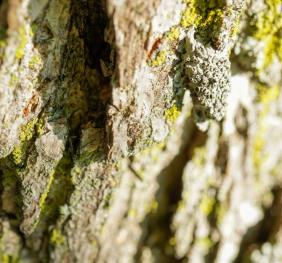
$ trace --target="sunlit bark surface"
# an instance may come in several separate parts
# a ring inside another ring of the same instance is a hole
[[[95,0],[0,0],[0,208],[0,262],[64,262],[102,263],[159,262],[219,262],[282,262],[282,97],[281,93],[282,61],[282,4],[280,0]]]

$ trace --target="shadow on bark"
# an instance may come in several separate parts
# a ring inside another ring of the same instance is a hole
[[[234,262],[235,263],[239,263],[250,262],[250,258],[252,251],[259,248],[266,242],[270,242],[274,241],[277,234],[282,223],[282,188],[276,185],[272,190],[273,199],[272,204],[268,207],[264,207],[264,215],[263,219],[254,226],[248,229],[246,233],[243,237],[238,254]]]

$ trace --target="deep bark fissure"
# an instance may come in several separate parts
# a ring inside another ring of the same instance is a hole
[[[63,205],[69,203],[69,199],[74,189],[70,176],[75,161],[79,156],[79,149],[81,132],[85,125],[90,122],[95,123],[95,127],[105,129],[106,127],[106,112],[111,93],[110,86],[110,75],[104,76],[101,67],[101,59],[110,64],[110,50],[109,45],[104,40],[104,31],[107,25],[107,19],[104,7],[102,1],[88,1],[80,3],[75,1],[71,4],[70,13],[71,18],[68,27],[68,40],[64,47],[62,63],[60,71],[57,79],[53,80],[45,73],[45,63],[48,62],[43,60],[43,66],[39,74],[41,83],[38,90],[41,94],[43,99],[43,107],[40,114],[38,115],[38,119],[44,118],[46,122],[53,122],[65,118],[67,119],[68,131],[68,138],[65,145],[64,156],[60,162],[55,166],[55,182],[57,186],[53,182],[51,187],[52,191],[48,196],[46,200],[45,207],[40,216],[40,229],[29,237],[22,234],[20,230],[16,230],[28,243],[24,242],[23,246],[27,248],[31,257],[35,257],[40,250],[40,258],[45,258],[48,262],[48,250],[50,246],[50,224],[54,225],[59,216],[59,208]],[[38,28],[34,34],[33,40],[34,44],[41,53],[43,58],[47,55],[46,47],[53,35],[45,18],[50,2],[48,2],[41,15],[33,24],[37,24]],[[87,104],[87,110],[81,114],[78,109],[74,109],[73,113],[69,114],[72,109],[72,100],[77,96],[76,91],[69,93],[68,88],[65,84],[67,78],[72,75],[72,78],[78,78],[84,94],[83,98],[77,97],[77,99],[84,99]],[[35,149],[34,143],[38,135],[36,131],[33,131],[32,138],[27,141],[25,149],[24,158],[18,168],[13,164],[13,156],[11,155],[3,160],[5,166],[16,176],[20,168],[25,168],[27,159]],[[16,199],[16,213],[22,210],[22,205],[18,204],[21,199],[21,191],[23,187],[20,180],[16,183],[14,191],[20,196]],[[74,57],[80,50],[79,41],[83,42],[83,56],[79,56],[81,60],[77,64],[73,64]],[[58,88],[50,97],[49,91],[45,89],[52,80]],[[38,234],[45,236],[39,246],[33,247],[32,242]],[[64,184],[64,197],[58,197],[58,192]],[[75,67],[84,67],[83,73],[79,73]],[[19,228],[21,216],[17,214],[18,222],[15,227]],[[93,83],[92,79],[93,71],[98,83]],[[75,35],[74,29],[78,29],[80,35]],[[108,149],[106,140],[104,150]],[[45,210],[49,210],[53,211],[46,214]],[[76,112],[80,117],[75,117]]]

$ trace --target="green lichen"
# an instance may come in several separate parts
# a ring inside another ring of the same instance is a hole
[[[65,238],[62,234],[60,230],[56,229],[52,229],[54,230],[52,231],[50,241],[52,245],[60,245],[64,244],[65,240]]]
[[[210,249],[213,245],[214,243],[211,238],[207,236],[208,237],[203,237],[196,240],[196,244],[203,248],[204,249]]]
[[[261,12],[257,16],[254,22],[254,26],[251,27],[252,35],[258,40],[264,42],[265,46],[264,53],[265,54],[263,66],[260,70],[264,70],[268,66],[271,64],[276,55],[282,62],[282,14],[280,10],[281,6],[281,0],[265,0],[266,8]]]
[[[166,61],[168,53],[168,51],[166,50],[162,50],[158,52],[157,53],[153,59],[151,61],[150,59],[149,65],[152,67],[157,67],[163,65]]]
[[[178,27],[174,26],[172,27],[171,27],[169,31],[166,33],[166,37],[169,41],[173,41],[178,39],[180,35],[180,29]]]
[[[179,39],[180,33],[180,28],[187,28],[191,26],[195,27],[196,31],[201,34],[203,38],[209,41],[213,38],[217,38],[216,37],[223,23],[224,18],[228,12],[228,10],[223,11],[225,5],[223,0],[203,1],[205,0],[183,0],[184,4],[186,4],[186,7],[182,14],[180,24],[177,26],[172,26],[167,33],[165,33],[163,40],[167,41],[170,47],[163,50],[161,49],[157,49],[153,52],[154,54],[153,58],[149,60],[148,64],[152,67],[157,67],[162,65],[166,62],[168,55],[172,50],[173,48],[171,44],[176,40]]]
[[[19,79],[18,78],[17,74],[13,73],[10,78],[9,83],[9,87],[11,87],[11,88],[16,86],[16,84],[17,84]]]
[[[194,150],[192,159],[194,164],[199,167],[203,167],[206,161],[206,147],[202,146],[204,147],[196,147]]]
[[[227,206],[223,201],[221,202],[217,202],[215,206],[215,213],[216,219],[218,224],[221,224],[222,223],[225,216],[227,212]]]
[[[45,115],[42,115],[38,120],[36,123],[35,128],[37,135],[40,136],[42,135],[44,131],[44,127],[46,120],[46,119]]]
[[[20,27],[19,30],[19,37],[20,43],[17,48],[16,51],[15,55],[18,60],[22,59],[23,55],[24,56],[26,44],[27,44],[27,35],[25,27]]]
[[[29,62],[29,68],[34,70],[35,69],[42,64],[42,60],[40,56],[39,55],[36,55],[32,56]]]
[[[72,161],[69,153],[65,152],[63,157],[60,161],[56,167],[52,172],[49,179],[48,185],[44,193],[40,199],[41,204],[40,205],[42,209],[41,220],[46,220],[51,221],[57,217],[61,205],[65,204],[67,198],[69,194],[72,190],[73,186],[71,181],[70,170],[72,166]],[[62,188],[65,190],[62,192]]]
[[[223,23],[223,20],[226,14],[225,14],[228,10],[224,12],[224,5],[225,7],[224,1],[218,0],[209,1],[199,0],[182,0],[186,4],[186,8],[182,15],[181,21],[180,23],[181,27],[187,28],[191,26],[194,26],[197,32],[201,34],[201,36],[208,40],[209,40],[217,34]]]
[[[69,197],[71,192],[73,191],[73,187],[70,176],[70,171],[73,164],[69,153],[65,152],[63,157],[57,165],[56,168],[52,170],[51,175],[49,175],[48,185],[45,190],[40,199],[40,210],[41,208],[40,218],[37,220],[38,226],[36,226],[38,229],[42,227],[47,224],[52,224],[58,217],[62,212],[61,208],[67,201]],[[51,232],[50,237],[52,245],[57,245],[61,244],[63,240],[61,236],[61,232],[56,229]]]
[[[182,27],[187,28],[195,24],[198,24],[200,19],[200,18],[198,15],[195,5],[195,1],[184,1],[187,5],[187,6],[185,10],[182,15],[181,21],[180,23]]]
[[[230,34],[230,35],[232,38],[236,36],[238,33],[240,29],[240,24],[241,20],[240,22],[240,17],[238,17],[235,22],[231,29]]]
[[[16,257],[9,255],[5,254],[1,254],[3,255],[0,255],[0,262],[5,263],[19,263],[19,259]]]
[[[151,213],[156,213],[157,210],[159,206],[159,202],[158,204],[157,200],[153,200],[146,206],[146,210],[148,214]]]
[[[0,40],[0,49],[5,47],[6,45],[6,41],[2,40]]]
[[[135,218],[137,215],[137,210],[133,208],[131,208],[128,212],[128,217],[133,218]]]
[[[17,165],[18,165],[22,164],[25,158],[26,152],[29,144],[28,143],[32,138],[34,134],[34,129],[36,124],[38,120],[37,118],[34,118],[26,124],[22,126],[20,132],[19,136],[20,144],[15,147],[12,153],[14,163]]]
[[[30,140],[32,138],[34,131],[35,124],[36,124],[38,119],[37,118],[33,118],[33,119],[26,124],[27,125],[22,126],[21,131],[19,137],[19,138],[21,142]]]
[[[16,165],[22,165],[24,161],[26,156],[26,152],[29,146],[29,143],[35,134],[39,136],[44,132],[45,117],[41,116],[40,118],[34,118],[20,128],[19,140],[20,142],[14,149],[12,153],[13,160]]]
[[[39,202],[39,206],[41,209],[42,211],[44,208],[45,202],[51,187],[52,183],[54,179],[54,176],[55,172],[56,171],[52,170],[49,176],[48,182],[46,187],[40,198]]]
[[[201,212],[205,215],[210,215],[211,213],[214,209],[216,202],[214,197],[213,196],[205,195],[204,195],[200,203],[200,204],[199,208]]]
[[[180,112],[177,106],[174,104],[173,106],[165,111],[165,117],[167,121],[171,122],[175,122],[178,117],[180,114]]]

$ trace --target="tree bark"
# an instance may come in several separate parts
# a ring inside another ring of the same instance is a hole
[[[0,174],[1,178],[0,245],[0,262],[122,262],[282,262],[282,171],[282,97],[280,92],[282,78],[282,2],[275,0],[152,0],[148,1],[134,0],[1,0],[0,5]]]

